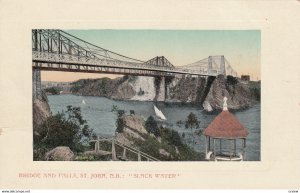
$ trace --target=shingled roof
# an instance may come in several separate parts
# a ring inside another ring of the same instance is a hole
[[[228,100],[224,98],[224,104],[223,111],[209,124],[207,128],[204,129],[204,135],[216,138],[245,138],[248,134],[248,132],[246,128],[237,120],[235,116],[230,113],[227,109],[227,105],[226,100]]]

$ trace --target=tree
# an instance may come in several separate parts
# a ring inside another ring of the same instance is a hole
[[[200,121],[198,121],[197,116],[195,114],[191,112],[188,116],[185,122],[185,128],[187,129],[191,129],[191,130],[193,141],[194,144],[194,137],[193,130],[195,129],[199,129],[200,125]]]
[[[130,115],[135,115],[135,111],[134,110],[130,110]]]
[[[178,132],[172,129],[171,132],[171,140],[172,144],[174,144],[176,146],[182,146],[182,144],[180,136]]]
[[[185,133],[183,131],[182,136],[182,138],[185,138]]]
[[[231,85],[234,85],[238,83],[238,79],[237,78],[230,75],[229,74],[226,78],[226,82]]]
[[[52,87],[44,89],[45,92],[48,93],[55,95],[59,95],[60,93],[60,88],[56,87]]]
[[[116,127],[116,132],[120,133],[123,132],[123,129],[125,125],[125,122],[123,118],[121,117],[123,116],[119,116],[116,121],[116,125],[117,129]]]
[[[112,108],[111,112],[115,113],[117,115],[116,124],[116,132],[120,133],[123,132],[123,129],[125,125],[125,122],[123,118],[123,115],[125,115],[126,111],[121,109],[119,109],[117,105],[113,105]],[[131,110],[130,113],[132,113],[131,111],[133,110]]]
[[[156,137],[160,136],[160,131],[159,133],[158,125],[156,121],[153,117],[154,116],[149,116],[145,123],[145,127],[146,129],[149,133],[153,133]]]
[[[82,118],[81,111],[79,107],[67,106],[67,110],[48,117],[46,121],[38,128],[36,130],[38,133],[38,135],[34,135],[34,147],[37,149],[41,147],[48,149],[54,148],[58,146],[67,146],[74,151],[78,152],[82,150],[84,144],[88,142],[89,138],[94,134],[92,129],[87,125],[87,121]]]
[[[125,125],[125,120],[124,122],[123,116],[125,113],[125,111],[123,110],[118,110],[117,113],[118,117],[117,118],[116,124],[117,128],[116,131],[119,133],[123,132],[123,129]]]

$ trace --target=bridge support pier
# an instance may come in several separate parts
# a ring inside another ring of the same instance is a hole
[[[158,89],[157,94],[156,101],[161,101],[161,102],[165,101],[166,95],[166,91],[165,78],[163,75],[161,78],[160,76],[160,81],[158,87],[155,89]]]
[[[33,68],[32,77],[32,88],[33,100],[37,99],[42,100],[42,96],[41,79],[41,73],[40,69],[37,69]]]

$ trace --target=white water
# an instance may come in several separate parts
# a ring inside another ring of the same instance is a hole
[[[138,76],[135,82],[132,84],[134,89],[136,93],[140,93],[139,92],[141,88],[144,92],[144,93],[145,94],[141,95],[136,94],[131,100],[144,101],[153,101],[153,100],[155,97],[156,93],[154,83],[154,77],[146,77]]]

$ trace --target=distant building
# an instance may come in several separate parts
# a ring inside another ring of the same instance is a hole
[[[250,75],[241,75],[241,79],[242,81],[246,81],[246,82],[250,81]]]

